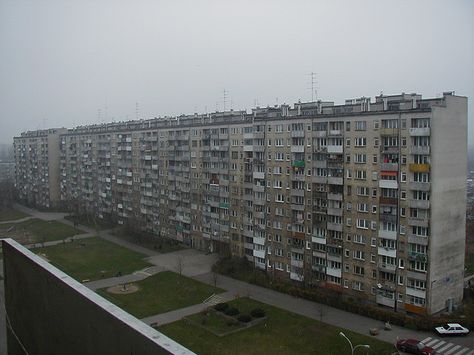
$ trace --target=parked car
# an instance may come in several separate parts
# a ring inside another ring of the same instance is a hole
[[[425,345],[425,344],[418,340],[414,339],[401,339],[397,341],[396,346],[397,350],[411,354],[420,355],[437,355],[436,351],[432,348]]]
[[[438,327],[435,328],[436,333],[437,333],[441,336],[453,336],[466,335],[469,333],[469,329],[466,328],[457,323],[448,323],[448,324]]]

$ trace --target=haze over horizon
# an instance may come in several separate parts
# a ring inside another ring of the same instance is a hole
[[[227,92],[226,109],[251,109],[257,103],[261,106],[312,100],[310,72],[315,72],[317,98],[341,104],[346,99],[355,97],[417,92],[425,98],[439,96],[442,92],[451,90],[472,100],[474,96],[474,3],[470,1],[402,1],[390,4],[373,1],[351,2],[293,1],[248,1],[230,2],[214,1],[190,2],[143,1],[131,2],[106,0],[95,2],[47,0],[39,2],[6,0],[0,3],[0,111],[0,143],[12,143],[12,137],[26,130],[54,127],[70,127],[86,124],[223,110],[223,89]],[[473,104],[469,104],[469,144],[474,144]]]

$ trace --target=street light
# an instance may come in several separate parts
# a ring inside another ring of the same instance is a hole
[[[351,355],[355,355],[354,354],[355,349],[359,347],[363,347],[367,349],[370,349],[370,346],[368,345],[361,344],[357,345],[354,347],[352,343],[348,337],[342,332],[340,332],[339,335],[340,335],[346,339],[349,343],[351,348]]]

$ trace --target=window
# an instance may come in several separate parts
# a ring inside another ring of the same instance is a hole
[[[365,244],[365,236],[357,234],[354,234],[353,237],[353,242],[359,244]]]
[[[369,229],[369,220],[363,219],[359,219],[358,217],[357,222],[357,228],[362,229]]]
[[[366,145],[366,138],[364,137],[356,137],[355,140],[355,147],[365,147]]]
[[[356,121],[355,124],[355,130],[358,131],[365,131],[366,129],[366,121]]]
[[[379,155],[375,154],[373,156],[373,164],[377,164],[378,162],[378,156]]]
[[[366,180],[366,175],[367,175],[365,170],[355,170],[355,179],[360,180]]]
[[[357,211],[360,212],[367,213],[368,211],[368,204],[366,203],[358,203],[357,206]]]
[[[367,162],[366,155],[367,154],[354,154],[354,162],[357,164],[365,164]],[[346,156],[346,162],[350,162],[350,155]],[[349,161],[347,161],[347,157],[349,157]]]
[[[358,185],[356,189],[357,191],[357,195],[362,196],[368,196],[369,194],[369,187],[359,186]]]

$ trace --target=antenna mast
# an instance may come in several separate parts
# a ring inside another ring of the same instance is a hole
[[[316,73],[312,72],[311,73],[307,75],[310,75],[311,77],[311,102],[314,102],[315,98],[316,98],[317,101],[317,89],[315,89],[316,79]]]
[[[223,93],[223,103],[224,107],[222,108],[224,108],[223,110],[225,113],[226,109],[226,105],[227,95],[228,93],[224,88]]]

